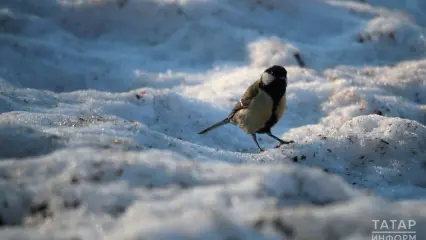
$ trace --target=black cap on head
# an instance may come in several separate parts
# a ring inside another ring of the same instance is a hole
[[[264,85],[269,85],[274,82],[277,81],[282,81],[286,82],[287,80],[287,72],[285,68],[277,65],[273,65],[275,66],[270,67],[264,71],[261,77],[261,80]]]
[[[287,72],[285,68],[281,66],[277,65],[273,65],[264,71],[270,74],[276,78],[280,78],[287,77]]]

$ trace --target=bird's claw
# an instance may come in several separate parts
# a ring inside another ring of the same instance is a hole
[[[278,148],[282,146],[282,145],[286,145],[290,144],[295,143],[293,140],[287,141],[282,141],[284,140],[280,141],[281,142],[274,147],[277,148]]]
[[[280,145],[287,144],[285,145],[295,143],[293,140],[287,141],[281,140],[283,141],[280,141]]]
[[[290,144],[295,142],[293,140],[287,141],[282,140],[281,142],[276,145],[275,144],[275,148],[279,148],[280,147],[284,144],[285,145]]]

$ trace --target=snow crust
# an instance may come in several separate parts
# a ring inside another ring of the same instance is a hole
[[[425,52],[426,2],[418,0],[372,0],[364,1],[308,0],[290,1],[268,0],[56,0],[1,0],[0,8],[0,239],[347,239],[371,239],[375,219],[416,220],[417,239],[426,239],[426,205],[426,65]],[[288,69],[287,109],[283,119],[272,130],[278,136],[296,143],[276,148],[274,139],[260,135],[259,142],[267,151],[259,154],[253,140],[237,127],[228,125],[204,135],[197,134],[200,130],[225,117],[244,91],[268,67],[274,64],[284,65]]]

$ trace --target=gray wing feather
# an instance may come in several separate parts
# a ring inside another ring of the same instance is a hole
[[[228,117],[229,121],[235,114],[235,113],[243,109],[246,109],[250,104],[255,97],[256,97],[259,92],[259,80],[255,82],[246,90],[246,91],[243,96],[235,105]]]

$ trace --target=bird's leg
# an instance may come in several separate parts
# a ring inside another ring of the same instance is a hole
[[[282,144],[287,144],[294,143],[294,141],[290,140],[292,141],[285,141],[275,136],[271,133],[271,131],[270,131],[266,133],[268,134],[267,135],[275,139],[281,143]]]
[[[260,146],[257,140],[256,135],[257,134],[251,134],[252,137],[260,151],[261,152],[265,151],[260,147]]]

